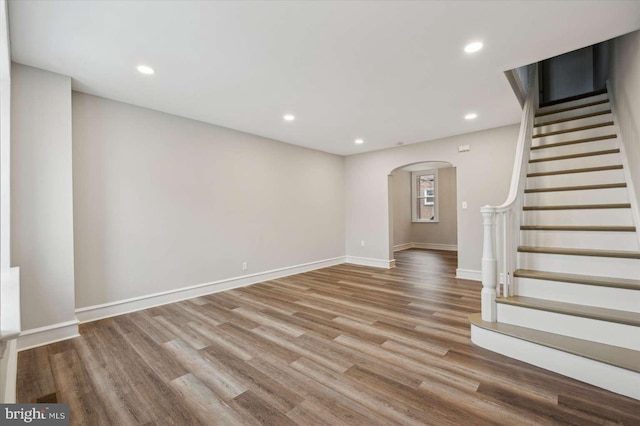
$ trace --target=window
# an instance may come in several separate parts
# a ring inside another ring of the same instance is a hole
[[[438,222],[438,201],[437,178],[437,170],[427,170],[427,171],[412,172],[412,222]]]

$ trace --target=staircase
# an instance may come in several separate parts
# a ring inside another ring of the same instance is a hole
[[[540,108],[536,112],[529,147],[525,149],[523,164],[526,174],[520,189],[519,232],[511,266],[504,269],[509,284],[495,300],[495,321],[487,320],[483,298],[483,313],[470,316],[473,342],[488,349],[633,398],[640,399],[640,240],[637,227],[637,205],[632,197],[623,146],[617,133],[608,92],[591,94],[566,102]]]

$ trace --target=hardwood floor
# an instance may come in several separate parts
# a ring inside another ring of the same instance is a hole
[[[410,250],[396,253],[397,268],[390,270],[341,265],[81,325],[82,337],[19,353],[18,402],[28,402],[56,392],[58,401],[70,403],[71,424],[166,425],[215,424],[236,425],[360,425],[389,424],[478,425],[573,424],[577,425],[640,424],[640,402],[590,386],[471,345],[467,315],[479,311],[480,283],[455,279],[456,253],[449,252]]]

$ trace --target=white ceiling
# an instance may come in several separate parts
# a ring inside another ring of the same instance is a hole
[[[547,2],[497,1],[456,2],[346,1],[78,1],[38,1],[11,1],[9,5],[12,58],[17,62],[71,76],[74,89],[80,91],[342,155],[392,147],[401,141],[407,144],[519,122],[519,106],[502,72],[614,37],[640,28],[640,1],[551,1]],[[466,42],[482,39],[486,47],[480,52],[469,56],[462,51]],[[144,62],[157,70],[153,77],[141,76],[134,68]],[[297,120],[288,124],[281,119],[284,113],[294,113]],[[464,121],[463,116],[472,110],[478,113],[476,121]],[[354,138],[364,138],[364,145],[354,145]]]

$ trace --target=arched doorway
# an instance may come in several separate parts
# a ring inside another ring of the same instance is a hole
[[[456,168],[448,161],[423,161],[402,165],[392,170],[389,175],[389,258],[394,259],[394,252],[413,248],[439,250],[457,251],[457,189]]]

